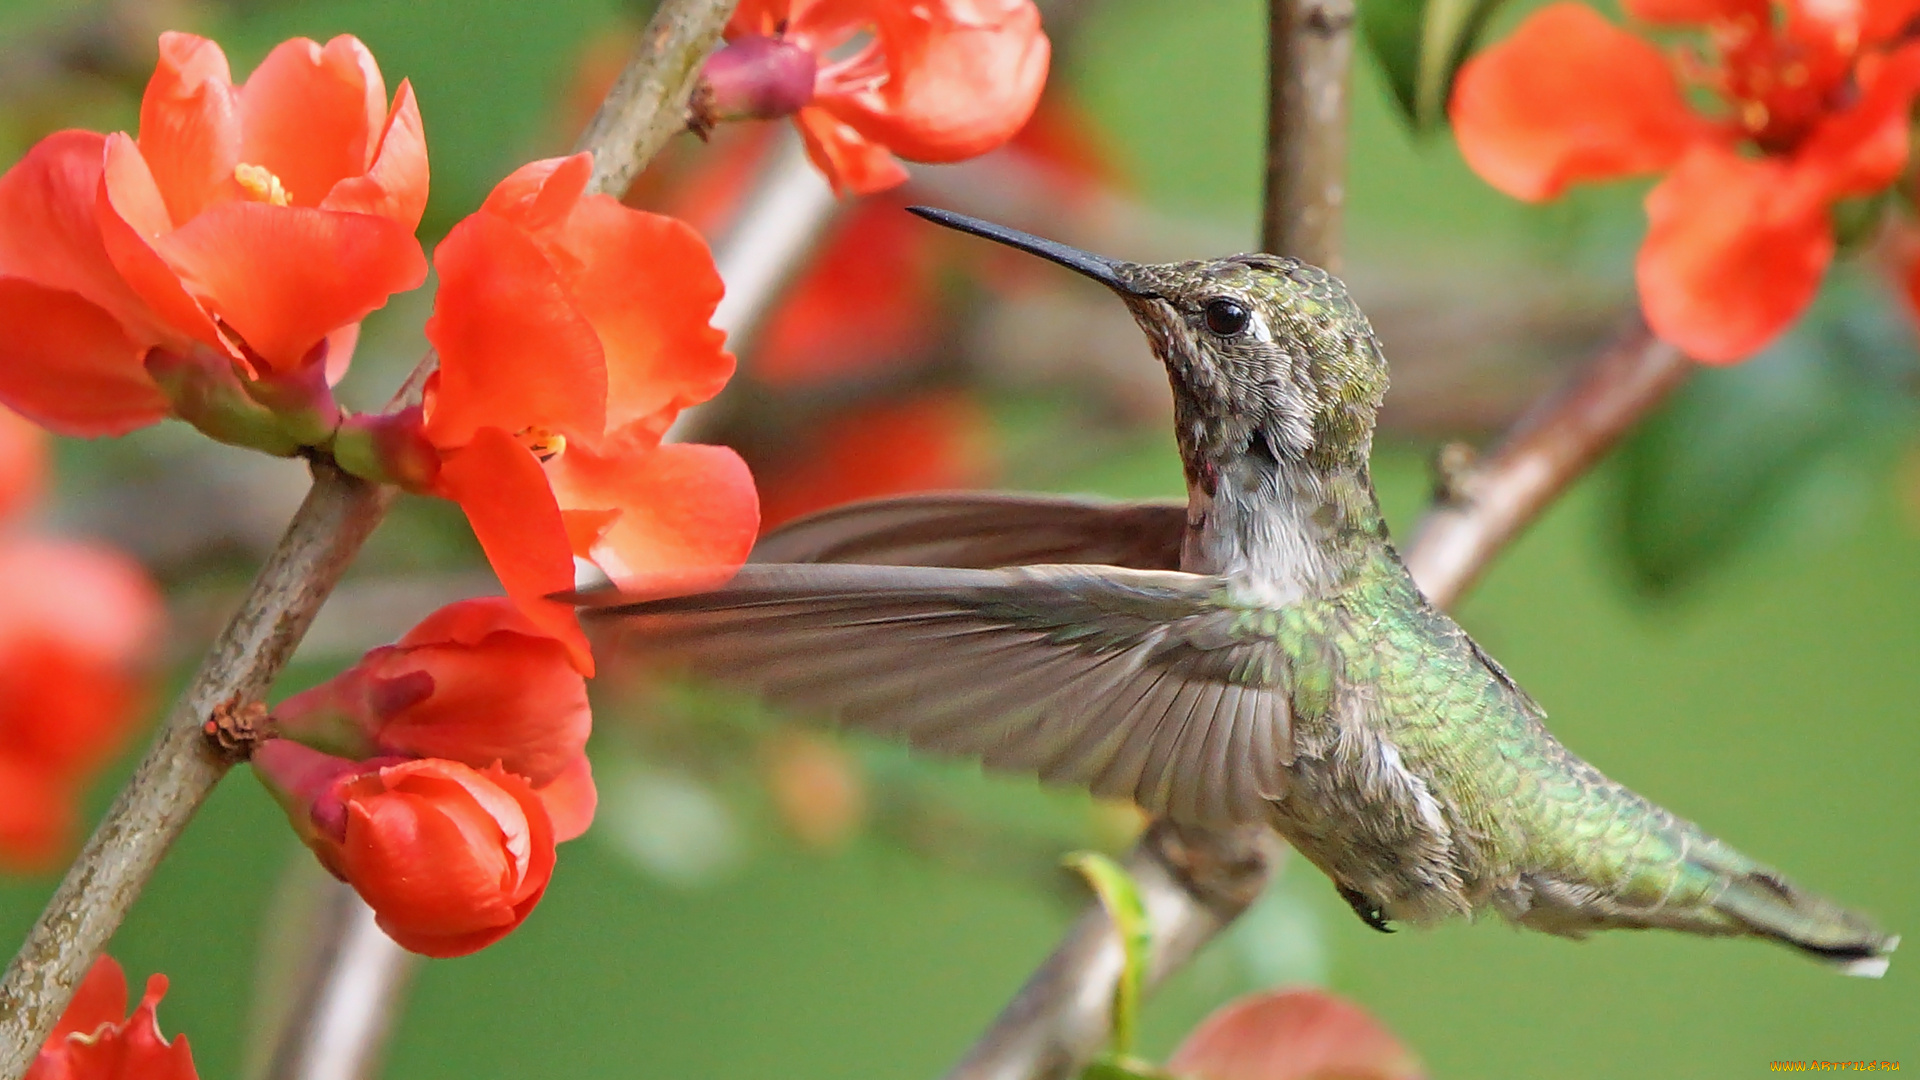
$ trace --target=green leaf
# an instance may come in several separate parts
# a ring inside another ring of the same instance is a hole
[[[1123,1060],[1131,1053],[1151,939],[1151,927],[1137,886],[1128,871],[1113,859],[1099,852],[1077,852],[1065,857],[1065,865],[1082,875],[1093,888],[1120,933],[1125,961],[1115,993],[1111,1047],[1114,1058]]]
[[[1417,131],[1428,131],[1443,124],[1454,78],[1489,17],[1497,10],[1503,0],[1361,0],[1359,10],[1362,33],[1380,63],[1406,120]]]
[[[1700,369],[1663,408],[1647,419],[1622,448],[1617,524],[1627,567],[1635,585],[1653,596],[1670,595],[1699,580],[1778,516],[1778,512],[1840,449],[1881,432],[1905,430],[1911,425],[1914,355],[1904,327],[1896,326],[1878,297],[1842,294],[1826,302],[1777,344],[1738,366]]]

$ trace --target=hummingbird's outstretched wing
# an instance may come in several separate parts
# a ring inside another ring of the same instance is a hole
[[[994,570],[843,565],[749,565],[724,589],[692,596],[624,604],[617,594],[584,597],[603,659],[674,657],[703,672],[755,688],[777,702],[826,712],[856,727],[905,739],[917,747],[1090,788],[1096,794],[1132,799],[1151,812],[1205,825],[1265,820],[1268,801],[1284,793],[1294,756],[1286,655],[1259,616],[1220,605],[1218,579],[1193,574],[1075,565]]]
[[[765,536],[754,549],[753,561],[767,563],[834,563],[991,568],[1039,564],[1094,563],[1146,570],[1178,570],[1186,523],[1186,501],[1122,503],[1058,496],[979,492],[944,492],[864,501],[830,509],[797,520]]]

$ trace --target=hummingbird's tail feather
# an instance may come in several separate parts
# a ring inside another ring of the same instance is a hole
[[[1831,963],[1848,975],[1878,978],[1884,974],[1900,938],[1885,934],[1864,917],[1823,898],[1807,893],[1768,870],[1755,869],[1727,877],[1725,887],[1712,902],[1713,908],[1753,934],[1782,942],[1818,959]]]

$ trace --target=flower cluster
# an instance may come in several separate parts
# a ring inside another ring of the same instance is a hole
[[[900,184],[908,175],[895,156],[935,164],[975,157],[1007,141],[1028,121],[1045,85],[1051,48],[1031,0],[744,0],[725,29],[729,45],[709,60],[697,106],[708,121],[793,116],[811,158],[840,193],[869,194]]]
[[[1764,347],[1808,307],[1836,250],[1832,208],[1841,200],[1880,193],[1899,178],[1909,159],[1909,117],[1920,83],[1919,4],[1906,0],[1829,4],[1785,0],[1625,0],[1627,14],[1649,23],[1703,30],[1707,51],[1670,56],[1577,3],[1555,2],[1535,12],[1509,38],[1471,59],[1460,71],[1449,111],[1464,157],[1481,176],[1505,193],[1527,200],[1548,200],[1572,183],[1656,172],[1667,174],[1645,199],[1650,227],[1636,266],[1640,298],[1649,324],[1660,336],[1705,362],[1736,362]],[[1695,82],[1722,107],[1704,115],[1690,107],[1682,78]]]
[[[0,865],[23,870],[47,868],[69,845],[82,783],[118,749],[146,698],[148,664],[162,619],[159,594],[143,570],[123,553],[95,544],[36,536],[22,531],[19,518],[32,506],[45,478],[44,434],[17,416],[0,408]]]
[[[274,734],[252,754],[256,772],[287,811],[297,831],[326,868],[361,893],[390,937],[411,950],[433,956],[463,956],[514,930],[538,902],[553,871],[556,843],[581,835],[593,819],[595,791],[584,750],[592,722],[585,686],[564,644],[540,630],[507,599],[481,598],[451,604],[425,619],[395,644],[373,650],[345,672],[282,703],[274,712]]]
[[[434,252],[439,284],[428,332],[439,361],[417,406],[377,415],[349,415],[333,399],[365,314],[425,279],[427,264],[416,236],[429,175],[421,116],[405,82],[390,103],[373,56],[353,37],[283,43],[239,86],[215,43],[169,33],[142,104],[139,136],[70,131],[47,137],[0,179],[0,399],[63,434],[117,434],[173,415],[224,441],[275,453],[329,456],[348,472],[458,502],[509,595],[452,604],[326,683],[283,701],[252,761],[324,867],[354,886],[399,944],[436,957],[470,953],[511,932],[537,904],[552,874],[556,847],[591,824],[596,794],[584,751],[592,720],[583,683],[594,663],[570,606],[547,597],[573,587],[576,557],[628,587],[691,588],[720,581],[742,562],[758,527],[757,496],[744,464],[727,448],[661,443],[678,412],[719,392],[734,365],[710,319],[723,289],[703,241],[688,226],[587,192],[589,156],[538,161],[513,173]],[[127,659],[151,627],[155,602],[143,579],[95,552],[0,545],[0,841],[16,859],[42,858],[57,845],[78,773],[110,748],[132,689]],[[0,454],[0,485],[25,492],[32,473]]]
[[[244,85],[235,86],[219,46],[192,35],[171,32],[161,38],[159,64],[142,100],[140,136],[67,130],[44,139],[0,179],[0,402],[59,432],[80,435],[120,434],[175,414],[222,440],[284,454],[324,442],[339,419],[329,388],[347,369],[360,320],[394,293],[420,285],[428,268],[414,232],[426,201],[427,167],[420,117],[411,89],[404,82],[389,107],[378,67],[357,39],[292,40],[274,49]]]
[[[168,979],[160,973],[150,976],[142,999],[131,1015],[125,1017],[129,997],[126,977],[118,962],[104,955],[92,967],[26,1073],[24,1080],[198,1080],[186,1036],[168,1040],[160,1032],[156,1010],[168,987]]]
[[[628,208],[608,196],[584,194],[592,160],[585,154],[526,165],[500,184],[479,211],[457,225],[434,253],[440,284],[427,332],[441,359],[422,406],[397,415],[349,420],[336,445],[347,468],[459,502],[509,595],[545,630],[567,642],[581,671],[591,675],[591,658],[570,606],[544,598],[573,587],[575,557],[591,561],[616,582],[629,588],[690,589],[721,582],[743,562],[756,531],[759,511],[751,476],[737,454],[723,447],[661,443],[678,412],[715,395],[734,371],[721,334],[708,324],[723,288],[703,240],[681,221]]]

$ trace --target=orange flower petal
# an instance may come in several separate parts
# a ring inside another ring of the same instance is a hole
[[[735,369],[734,357],[724,349],[725,334],[709,324],[724,289],[704,240],[692,228],[673,218],[632,210],[603,195],[583,199],[573,211],[561,243],[575,269],[566,281],[577,308],[594,327],[605,351],[607,371],[607,428],[613,431],[639,422],[658,434],[684,407],[709,400],[723,388]]]
[[[592,675],[591,652],[570,605],[546,599],[550,594],[571,590],[574,584],[572,549],[544,469],[534,455],[507,433],[490,427],[478,429],[466,446],[445,456],[438,481],[444,495],[460,503],[476,536],[507,593],[541,631],[566,645],[581,674]]]
[[[251,75],[240,91],[243,136],[240,161],[265,167],[280,179],[295,206],[316,207],[341,180],[365,173],[372,162],[388,111],[383,80],[371,54],[356,38],[342,34],[323,46],[307,38],[295,38],[276,47]]]
[[[1243,997],[1217,1010],[1190,1035],[1168,1060],[1167,1071],[1180,1076],[1225,1080],[1416,1080],[1424,1074],[1417,1060],[1386,1028],[1356,1005],[1317,989],[1261,992]]]
[[[169,405],[142,365],[145,349],[127,338],[119,323],[107,312],[72,293],[44,287],[15,278],[0,278],[0,393],[0,401],[51,430],[64,434],[87,437],[120,435],[166,418]]]
[[[555,842],[564,842],[581,836],[591,825],[597,806],[597,791],[592,777],[589,759],[583,754],[576,757],[566,770],[546,785],[535,789],[551,817]]]
[[[346,878],[375,911],[378,924],[403,947],[431,956],[450,957],[474,952],[513,931],[539,901],[550,879],[554,863],[554,835],[544,805],[524,779],[495,767],[480,772],[454,762],[429,759],[390,766],[348,782],[339,789],[347,810],[346,836],[333,855]]]
[[[213,207],[153,243],[187,288],[239,334],[274,372],[292,372],[322,337],[384,305],[391,294],[415,288],[425,280],[427,263],[411,231],[396,221],[375,215],[334,213],[306,207],[278,207],[263,203],[235,202]]]
[[[322,209],[376,214],[393,219],[412,231],[417,229],[428,198],[429,171],[424,132],[415,94],[409,81],[402,80],[372,163],[364,175],[347,177],[334,185],[320,205]]]
[[[484,211],[501,216],[528,233],[539,233],[564,227],[567,218],[582,197],[592,169],[592,154],[584,152],[561,158],[542,159],[523,165],[495,186],[481,207]]]
[[[1771,17],[1770,0],[1623,0],[1623,9],[1634,19],[1661,24],[1704,25],[1716,22],[1730,22],[1750,18],[1753,26],[1768,26]]]
[[[74,833],[78,795],[73,781],[64,775],[55,775],[37,760],[0,756],[0,867],[12,872],[36,872],[56,868]]]
[[[1005,143],[1029,120],[1045,84],[1051,49],[1032,0],[937,0],[910,4],[882,1],[857,4],[817,5],[822,12],[830,8],[870,22],[875,34],[867,53],[884,54],[885,79],[872,78],[872,69],[880,57],[863,53],[825,67],[818,75],[816,100],[821,108],[902,157],[924,162],[953,162],[976,156]]]
[[[164,610],[158,590],[141,566],[126,554],[105,544],[37,538],[16,538],[0,548],[0,652],[24,638],[48,639],[102,665],[127,667],[144,664],[150,657],[163,625]]]
[[[1636,263],[1639,294],[1648,323],[1658,335],[1704,363],[1732,363],[1757,352],[1786,328],[1810,303],[1836,247],[1825,202],[1817,188],[1779,159],[1745,159],[1729,150],[1706,146],[1691,153],[1645,199],[1650,228]]]
[[[126,1014],[128,997],[127,982],[122,968],[111,956],[102,955],[93,965],[48,1038],[49,1043],[64,1040],[68,1034],[90,1035],[102,1025],[119,1023]]]
[[[238,102],[226,57],[215,42],[190,34],[170,32],[161,35],[159,62],[145,92],[141,105],[139,151],[151,170],[172,221],[187,221],[223,194],[230,194],[234,169],[240,163],[241,125]]]
[[[607,371],[599,336],[575,308],[554,267],[532,240],[505,218],[483,210],[459,223],[434,252],[440,283],[426,334],[440,353],[441,367],[425,422],[429,439],[443,449],[462,446],[488,426],[515,433],[533,427],[564,433],[570,438],[596,439],[605,428]]]
[[[162,343],[199,342],[219,351],[227,348],[211,318],[181,283],[178,275],[154,248],[154,240],[172,227],[161,194],[135,143],[121,133],[106,138],[103,173],[97,190],[95,215],[101,241],[116,270],[140,300],[160,329],[153,330],[153,340]]]
[[[103,242],[97,209],[106,152],[106,138],[93,132],[65,131],[44,138],[0,178],[0,276],[19,277],[80,296],[108,312],[136,340],[148,345],[177,337],[125,281]]]
[[[1886,187],[1900,175],[1908,161],[1909,121],[1915,96],[1920,93],[1920,44],[1911,44],[1893,53],[1877,66],[1859,101],[1846,111],[1828,115],[1793,155],[1796,168],[1814,177],[1830,198],[1871,193]]]
[[[547,467],[560,506],[587,509],[619,508],[621,514],[598,539],[591,552],[592,560],[616,583],[633,588],[682,590],[717,585],[732,575],[743,561],[757,533],[758,509],[752,477],[736,453],[729,448],[675,443],[650,448],[628,444],[613,447],[604,457],[584,449],[572,450]]]
[[[829,181],[838,195],[868,195],[897,186],[908,179],[908,173],[886,148],[869,140],[849,125],[819,107],[802,108],[794,117],[810,159]]]
[[[0,521],[10,520],[38,501],[45,488],[50,454],[46,434],[40,427],[10,410],[0,409]],[[11,363],[0,358],[0,373],[11,369]]]
[[[1692,143],[1708,136],[1708,126],[1688,110],[1666,58],[1654,46],[1612,25],[1584,4],[1561,2],[1539,9],[1505,40],[1475,55],[1459,71],[1449,111],[1463,157],[1484,180],[1506,194],[1533,202],[1552,198],[1572,182],[1612,179],[1666,168]]]

